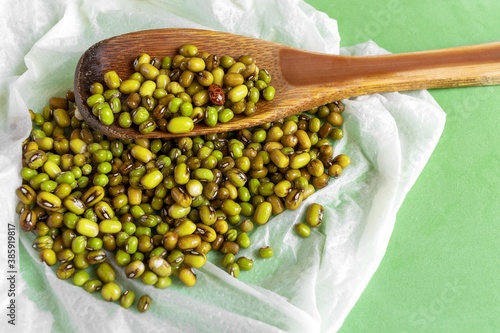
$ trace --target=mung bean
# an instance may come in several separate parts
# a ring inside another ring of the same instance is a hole
[[[120,297],[120,305],[124,308],[130,308],[133,304],[135,300],[135,293],[131,290],[125,290]]]
[[[264,259],[267,259],[273,257],[273,251],[272,247],[268,246],[266,246],[261,248],[260,248],[258,252],[259,252],[259,256]]]
[[[310,236],[310,227],[303,223],[299,223],[295,225],[295,229],[298,235],[304,238],[306,238]]]
[[[73,283],[91,292],[105,289],[105,299],[116,300],[125,296],[111,282],[118,284],[118,276],[107,260],[110,253],[128,278],[139,278],[143,283],[160,288],[170,287],[175,277],[188,286],[196,284],[196,270],[204,266],[211,251],[217,251],[225,255],[221,265],[234,276],[253,267],[253,260],[246,257],[236,258],[240,250],[251,247],[251,231],[287,209],[296,209],[313,193],[327,184],[330,177],[338,177],[351,161],[345,154],[334,155],[331,136],[319,137],[336,129],[325,117],[334,118],[329,107],[260,126],[235,132],[171,140],[117,140],[89,130],[88,125],[75,118],[72,102],[68,100],[66,107],[57,112],[57,119],[46,107],[40,116],[33,115],[35,129],[23,145],[23,167],[20,173],[24,183],[15,191],[20,203],[17,208],[22,229],[37,234],[32,246],[39,252],[39,258],[49,266],[60,262],[55,274],[62,279],[73,278]],[[169,122],[185,117],[196,108],[192,102],[193,95],[206,88],[195,80],[188,88],[177,84],[168,88],[167,78],[152,80],[168,93],[159,98],[166,109],[157,115],[166,121],[164,112],[178,114]],[[135,93],[123,99],[122,107],[136,123],[149,121],[152,98]],[[264,76],[249,84],[246,74],[255,63],[247,64],[238,59],[229,66],[231,73],[244,76],[246,88],[265,89],[270,87]],[[310,234],[308,228],[319,226],[322,220],[322,211],[317,204],[311,204],[305,215],[305,221],[296,231],[303,235]],[[230,98],[227,104],[199,107],[202,113],[211,108],[217,115],[216,121],[225,121],[218,115],[226,111],[241,112],[246,101],[233,102]],[[120,88],[100,91],[95,84],[95,95],[102,95],[106,101],[95,104],[95,111],[113,105],[113,98],[121,98]],[[133,79],[142,84],[148,80],[147,74],[156,70],[144,65],[150,71],[133,75]],[[273,257],[272,248],[266,247],[258,251],[261,258]],[[88,267],[96,272],[99,280],[94,280],[85,274]],[[181,75],[186,60],[176,59]],[[71,119],[68,126],[66,115]]]
[[[324,208],[321,204],[314,203],[309,206],[308,206],[306,214],[306,221],[309,226],[314,228],[320,226],[322,222],[324,213]]]
[[[140,133],[149,133],[155,130],[168,131],[172,133],[187,133],[191,131],[195,122],[200,122],[204,117],[206,125],[213,126],[218,122],[230,122],[235,113],[254,114],[255,104],[261,100],[268,101],[274,98],[275,88],[270,85],[271,77],[267,71],[257,69],[256,60],[250,55],[239,56],[245,61],[236,61],[233,57],[225,55],[220,57],[206,52],[196,53],[191,52],[198,49],[194,44],[186,48],[183,44],[175,55],[152,59],[147,53],[139,54],[132,64],[135,71],[130,77],[122,80],[114,69],[103,74],[103,83],[95,82],[89,87],[92,94],[85,102],[104,125],[112,125],[118,117],[118,125],[124,128],[129,128],[135,123]],[[64,107],[55,108],[56,123],[62,128],[68,127],[69,117],[64,114],[69,106],[67,99],[57,98],[65,103],[52,103]],[[227,99],[233,104],[231,108],[224,108],[219,117],[212,111],[202,112],[212,106],[224,106],[227,94]],[[144,110],[152,111],[155,110],[153,118],[148,120]],[[175,120],[177,112],[191,120]],[[140,106],[138,101],[142,97],[147,102]],[[124,99],[126,108],[122,107],[120,98]],[[163,71],[169,69],[169,76]],[[166,107],[154,108],[162,105]]]
[[[104,300],[107,301],[113,302],[119,300],[121,296],[121,289],[119,285],[117,283],[113,282],[108,282],[103,285],[100,291],[101,291],[101,295]]]
[[[236,261],[236,262],[241,270],[248,271],[252,269],[254,265],[254,261],[252,259],[245,257],[239,257]]]
[[[142,313],[148,311],[152,303],[152,298],[148,295],[144,295],[140,297],[137,303],[137,307],[138,311]]]

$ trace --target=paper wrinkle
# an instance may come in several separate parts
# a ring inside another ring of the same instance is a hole
[[[153,305],[147,313],[142,314],[102,301],[99,294],[89,294],[56,276],[53,269],[40,263],[37,252],[30,247],[34,235],[18,231],[21,266],[18,278],[18,332],[137,332],[155,332],[160,327],[167,327],[169,332],[334,332],[338,330],[376,270],[384,254],[395,222],[396,212],[429,158],[443,130],[445,114],[427,91],[377,94],[346,100],[344,139],[336,144],[335,152],[349,154],[352,163],[343,175],[313,195],[296,211],[286,211],[252,233],[252,248],[242,250],[240,254],[257,260],[252,272],[242,272],[239,279],[234,279],[216,265],[209,263],[198,271],[198,284],[193,288],[178,286],[163,290],[145,286],[139,281],[127,279],[118,268],[123,288],[131,288],[139,295],[147,293],[153,296]],[[0,85],[9,91],[0,95],[8,104],[2,103],[2,131],[0,143],[0,180],[2,184],[0,218],[8,223],[17,223],[15,189],[22,183],[19,175],[21,154],[20,144],[32,126],[25,111],[30,107],[39,113],[51,95],[63,96],[67,89],[71,89],[75,66],[81,54],[95,42],[118,34],[144,29],[168,27],[184,27],[214,29],[253,36],[313,51],[351,55],[388,54],[372,42],[341,49],[336,21],[301,1],[166,1],[55,1],[35,2],[20,0],[0,12],[13,24],[1,54],[0,73],[9,73],[1,78]],[[295,236],[293,225],[302,220],[307,206],[314,202],[325,205],[324,222],[307,240]],[[258,260],[254,250],[266,245],[274,246],[275,257],[268,260]],[[14,21],[12,14],[20,8],[34,8],[43,20],[32,23],[30,10]],[[0,293],[7,289],[5,276],[0,276]],[[1,266],[5,267],[7,251],[0,251]],[[0,231],[0,244],[6,244],[6,229]],[[214,264],[220,261],[220,255],[210,254]],[[6,50],[14,50],[14,57],[6,57]],[[4,309],[7,303],[2,298],[0,304]],[[13,331],[10,326],[0,331]]]

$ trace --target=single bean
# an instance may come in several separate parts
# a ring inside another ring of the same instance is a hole
[[[117,283],[113,282],[108,282],[103,285],[101,289],[101,295],[104,300],[107,301],[113,302],[119,300],[121,296],[121,289],[119,285]]]
[[[321,205],[316,203],[312,203],[307,209],[306,216],[306,221],[309,226],[314,228],[320,226],[322,222],[324,213],[324,207]]]
[[[137,303],[137,308],[139,312],[143,313],[149,310],[150,307],[152,303],[152,299],[151,297],[147,295],[144,295],[140,297]]]
[[[309,226],[303,223],[299,223],[295,225],[295,229],[298,235],[304,238],[306,238],[310,236],[310,230]]]

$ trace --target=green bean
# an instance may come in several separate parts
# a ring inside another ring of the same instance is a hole
[[[196,234],[191,234],[193,235],[187,235],[179,237],[179,239],[177,243],[177,247],[182,250],[190,250],[195,248],[201,244],[201,238],[200,236]]]
[[[72,262],[69,262],[65,263],[61,263],[58,267],[56,271],[56,274],[59,279],[66,280],[70,278],[74,275],[75,271],[75,267]]]
[[[339,164],[334,164],[330,166],[327,171],[328,171],[328,175],[333,178],[335,178],[339,177],[342,173],[343,169],[342,168]]]
[[[200,107],[206,105],[210,100],[210,96],[208,90],[204,90],[204,89],[198,91],[192,95],[192,104],[196,107]]]
[[[34,229],[37,223],[38,218],[34,211],[29,209],[24,209],[20,214],[20,215],[19,219],[21,228],[26,231],[30,231]]]
[[[101,233],[108,234],[115,234],[121,231],[122,229],[122,223],[119,221],[108,219],[107,220],[103,220],[99,222],[99,230]]]
[[[101,291],[101,295],[104,300],[107,301],[113,302],[119,300],[121,296],[121,289],[119,285],[117,283],[113,282],[109,282],[104,284],[103,285],[100,291]]]
[[[152,237],[148,234],[141,234],[138,238],[138,243],[137,248],[138,252],[145,253],[152,251],[154,247],[153,241]],[[137,231],[136,234],[138,234]]]
[[[152,132],[156,129],[157,125],[157,124],[154,120],[150,119],[148,119],[141,123],[140,124],[138,129],[141,134],[147,134]]]
[[[193,109],[194,111],[193,105],[192,103],[185,101],[180,105],[180,112],[181,116],[187,117],[191,117],[193,114]],[[194,121],[193,122],[194,124]]]
[[[104,81],[108,88],[111,89],[115,89],[119,87],[121,82],[120,78],[116,72],[114,71],[109,71],[104,74]]]
[[[26,184],[22,184],[16,191],[16,194],[18,198],[22,203],[26,205],[30,205],[34,203],[37,199],[37,194],[34,189],[30,186]]]
[[[238,62],[234,62],[230,67],[229,66],[228,73],[242,73],[246,66],[243,62],[237,61]]]
[[[118,123],[120,127],[125,128],[130,128],[132,125],[132,118],[130,113],[128,112],[121,112],[119,115]]]
[[[103,242],[102,238],[96,237],[92,237],[87,240],[87,250],[94,251],[96,251],[102,249],[104,245],[104,240]]]
[[[62,203],[60,198],[50,192],[42,191],[36,196],[36,201],[39,206],[49,211],[55,211],[59,210],[62,206]]]
[[[187,251],[184,257],[184,264],[192,268],[200,268],[206,263],[207,259],[205,254],[195,251]]]
[[[131,290],[125,290],[120,297],[120,305],[124,308],[129,308],[133,305],[135,298],[135,293]]]
[[[76,224],[76,230],[82,235],[89,237],[96,237],[99,233],[99,226],[97,223],[85,218],[80,218]]]
[[[120,85],[119,89],[121,93],[130,95],[130,94],[138,92],[141,86],[141,82],[139,80],[133,79],[125,79]]]
[[[252,259],[245,257],[239,257],[236,261],[236,262],[238,265],[240,270],[248,271],[252,269],[254,265],[254,261]]]
[[[266,83],[270,83],[271,81],[271,77],[270,73],[266,70],[260,70],[258,75],[258,79],[264,81]]]
[[[304,198],[303,197],[303,192],[300,191],[296,189],[293,189],[287,196],[285,200],[285,205],[287,209],[294,210],[298,208],[301,204]]]
[[[89,107],[92,107],[100,103],[106,102],[105,101],[105,99],[103,95],[101,94],[93,94],[87,98],[86,102]]]
[[[206,66],[205,62],[202,58],[196,57],[192,57],[188,60],[187,65],[187,69],[193,72],[200,72],[204,70]]]
[[[324,211],[324,207],[322,205],[315,203],[314,203],[307,207],[306,220],[307,224],[311,227],[317,227],[321,225],[323,218]]]
[[[123,267],[128,265],[131,261],[131,255],[125,251],[121,249],[117,249],[119,250],[116,250],[115,257],[116,262],[118,265]]]
[[[274,99],[275,93],[275,88],[272,86],[268,86],[266,87],[265,87],[262,94],[265,100],[270,101]]]
[[[104,262],[107,258],[106,252],[102,249],[98,249],[100,250],[96,250],[88,252],[87,257],[87,259],[88,263],[92,265],[97,264]],[[74,250],[73,250],[74,252],[76,251]]]
[[[138,311],[142,313],[147,311],[150,308],[152,301],[151,297],[147,295],[144,295],[140,297],[137,303],[137,305]]]
[[[224,267],[226,267],[230,264],[234,263],[236,259],[234,254],[232,253],[228,253],[224,255],[221,261],[221,265]]]
[[[204,119],[205,123],[205,124],[211,127],[213,127],[217,124],[218,118],[218,113],[216,108],[210,106],[206,108]]]
[[[318,159],[313,159],[315,160],[311,160],[307,165],[307,169],[310,175],[315,177],[319,177],[324,173],[325,169],[323,163]]]
[[[153,189],[157,187],[163,180],[163,175],[161,171],[155,168],[151,170],[141,178],[140,183],[143,189]]]
[[[264,259],[267,259],[273,257],[274,254],[273,251],[272,247],[268,246],[267,246],[260,248],[258,252],[259,252],[259,256]]]
[[[140,106],[132,111],[131,114],[132,122],[136,125],[141,125],[141,124],[149,119],[149,113],[147,109],[143,106]]]
[[[99,291],[102,289],[103,283],[97,279],[90,279],[84,283],[83,287],[87,292],[92,293],[98,291]]]
[[[265,81],[261,80],[257,80],[255,83],[255,88],[256,86],[259,90],[260,91],[264,90],[267,86],[267,83]]]
[[[153,256],[149,259],[148,264],[149,268],[158,276],[161,277],[170,276],[172,273],[172,269],[170,265],[167,261],[167,260],[159,256]]]
[[[73,284],[77,286],[83,286],[90,280],[90,276],[88,272],[85,270],[78,270],[73,276]]]
[[[112,266],[106,262],[101,262],[97,268],[96,273],[97,277],[104,283],[115,281],[116,277],[116,273]]]
[[[236,239],[238,235],[238,231],[235,229],[230,229],[225,235],[226,240],[232,242],[236,241]]]
[[[149,63],[144,63],[139,66],[139,72],[143,75],[146,80],[154,80],[159,75],[159,71],[156,67]]]
[[[56,254],[54,250],[50,248],[42,248],[39,254],[40,260],[49,266],[52,266],[56,264],[57,262],[57,258]]]
[[[260,225],[265,224],[268,222],[271,216],[272,212],[272,207],[271,203],[267,202],[264,201],[257,205],[253,216],[255,223]]]
[[[328,185],[328,183],[329,177],[327,173],[324,173],[319,176],[315,177],[312,178],[312,184],[315,189],[319,189],[323,188]]]
[[[125,273],[128,278],[137,278],[139,277],[143,274],[145,270],[145,266],[143,262],[138,260],[136,260],[127,265],[125,269]]]
[[[333,163],[338,165],[343,169],[350,165],[350,159],[347,155],[343,154],[339,154],[334,158]]]
[[[220,249],[220,252],[223,254],[231,253],[235,255],[239,252],[239,244],[233,241],[225,241],[222,245]]]
[[[295,229],[298,235],[304,238],[306,238],[310,236],[310,227],[303,223],[299,223],[295,225]]]
[[[186,219],[177,226],[174,230],[175,233],[180,237],[193,234],[196,231],[197,227],[195,223],[190,220]]]
[[[200,218],[203,223],[207,225],[213,225],[217,220],[217,215],[214,208],[212,206],[208,205],[204,205],[199,208],[200,216]]]
[[[196,234],[200,235],[200,238],[204,241],[210,243],[214,241],[217,235],[217,232],[211,227],[207,225],[202,223],[198,223],[197,225],[196,223],[196,231],[195,229]]]
[[[226,267],[226,271],[233,277],[238,278],[240,273],[240,268],[238,264],[239,263],[233,262]]]
[[[241,85],[237,85],[230,90],[227,95],[227,97],[231,102],[236,103],[244,99],[248,94],[248,87],[243,84],[239,84]]]
[[[93,209],[99,219],[102,220],[113,219],[115,215],[115,212],[110,205],[105,201],[100,201],[94,205]]]
[[[225,108],[219,113],[218,120],[222,123],[226,123],[232,120],[234,116],[234,112],[230,109],[229,108]]]
[[[130,152],[133,157],[144,163],[147,163],[152,160],[155,156],[149,149],[142,147],[138,145],[134,145],[131,149]]]
[[[34,190],[39,190],[43,182],[50,180],[50,178],[48,174],[41,172],[43,173],[39,173],[32,178],[29,183],[30,187]]]
[[[146,285],[153,285],[157,283],[158,281],[158,275],[153,272],[148,270],[149,271],[145,271],[141,276],[141,281]]]
[[[251,241],[250,238],[246,232],[240,232],[237,237],[237,242],[241,249],[242,248],[247,248],[251,245]]]
[[[241,249],[250,249],[253,242],[252,231],[286,209],[295,210],[313,193],[328,184],[330,177],[338,177],[351,161],[345,154],[334,154],[332,133],[338,128],[329,123],[342,118],[330,115],[340,109],[339,103],[268,124],[235,132],[169,140],[151,139],[119,140],[91,131],[85,122],[75,120],[69,99],[68,105],[56,112],[46,107],[38,117],[33,113],[34,130],[23,146],[23,167],[20,173],[23,183],[15,192],[20,202],[16,208],[21,228],[36,234],[33,244],[42,262],[50,266],[60,265],[54,270],[60,279],[73,278],[73,283],[91,292],[105,289],[105,299],[118,300],[116,287],[108,283],[119,281],[119,275],[109,264],[108,255],[113,256],[118,268],[129,278],[139,278],[144,284],[167,289],[176,278],[188,287],[197,283],[195,270],[203,267],[212,256],[210,251],[217,251],[224,255],[222,266],[235,277],[242,271],[252,269],[254,262],[250,257],[236,257]],[[188,117],[194,124],[193,113],[211,110],[216,113],[216,121],[224,122],[224,112],[241,113],[252,102],[248,96],[236,103],[228,97],[227,104],[194,106],[193,95],[208,88],[197,81],[200,75],[212,75],[214,81],[223,79],[217,69],[237,77],[251,94],[257,90],[259,95],[271,87],[267,72],[261,75],[250,56],[224,61],[228,67],[209,68],[221,60],[213,56],[209,66],[207,60],[211,55],[201,54],[193,56],[178,58],[171,62],[169,71],[162,70],[160,60],[144,63],[145,56],[140,57],[142,71],[130,76],[145,88],[154,83],[153,93],[139,92],[126,96],[117,88],[102,90],[96,84],[94,95],[103,95],[105,102],[94,96],[94,109],[97,113],[109,107],[118,113],[130,112],[130,119],[142,126],[161,119],[167,124]],[[310,204],[305,213],[304,222],[294,229],[304,237],[323,222],[323,208],[318,204]],[[198,56],[207,66],[195,75],[190,86],[184,87],[173,79],[188,70],[187,61]],[[135,301],[120,291],[119,296],[128,308]],[[272,257],[272,248],[262,248],[258,257],[267,258]],[[87,270],[96,272],[100,282],[90,279]],[[238,80],[233,88],[226,87],[225,92],[241,88]],[[171,77],[166,74],[172,70],[180,71]],[[155,78],[147,76],[156,72],[152,65],[159,73]]]
[[[179,269],[178,273],[178,277],[181,282],[185,285],[189,287],[191,287],[195,285],[197,280],[196,274],[195,273],[191,267],[187,266],[184,266]]]
[[[75,254],[73,261],[75,268],[83,270],[84,269],[88,268],[90,265],[90,263],[87,258],[87,251],[85,251],[81,253]]]
[[[172,284],[172,280],[170,276],[166,276],[162,277],[158,277],[158,279],[156,283],[155,282],[154,287],[160,289],[164,289],[170,287]]]
[[[240,213],[241,211],[241,207],[238,203],[233,200],[229,199],[230,200],[226,200],[222,203],[221,208],[226,214],[231,215],[236,215]]]
[[[245,79],[240,73],[228,73],[224,75],[223,80],[223,84],[226,86],[231,87],[235,87],[243,84]]]
[[[51,109],[59,109],[57,108],[66,109],[68,108],[68,100],[64,98],[53,96],[55,97],[51,97],[48,102]]]
[[[192,119],[190,117],[184,116],[179,116],[181,117],[176,117],[171,119],[168,123],[167,126],[167,130],[171,133],[176,134],[187,133],[191,131],[194,127],[194,123]]]

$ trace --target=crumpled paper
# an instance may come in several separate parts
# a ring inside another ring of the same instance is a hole
[[[252,36],[308,50],[333,54],[362,55],[386,53],[372,42],[340,50],[336,21],[301,1],[193,1],[117,1],[37,1],[21,0],[0,5],[2,30],[7,32],[0,55],[0,109],[1,115],[0,132],[0,216],[5,224],[0,233],[1,331],[38,332],[152,332],[162,330],[173,332],[333,332],[339,329],[378,266],[385,252],[395,221],[397,210],[428,160],[443,130],[446,115],[426,91],[369,95],[346,100],[344,139],[335,147],[336,153],[348,153],[352,163],[342,176],[312,196],[296,211],[287,211],[253,232],[253,246],[240,254],[255,258],[255,249],[265,245],[274,246],[275,258],[268,260],[257,260],[253,271],[241,273],[239,280],[232,278],[215,264],[209,263],[198,271],[198,283],[193,289],[177,285],[165,290],[148,287],[119,275],[123,287],[152,295],[154,302],[149,312],[142,314],[102,301],[99,294],[89,294],[67,281],[58,280],[52,269],[40,263],[36,251],[30,247],[33,236],[17,229],[16,260],[16,326],[9,325],[6,318],[11,297],[5,298],[11,285],[7,282],[7,224],[17,224],[15,190],[20,184],[21,141],[28,136],[31,124],[27,112],[28,107],[40,112],[50,96],[62,96],[72,85],[75,66],[81,54],[95,42],[111,36],[142,29],[174,27],[208,28]],[[306,239],[300,239],[293,231],[293,225],[303,219],[305,207],[314,202],[325,205],[324,223]]]

